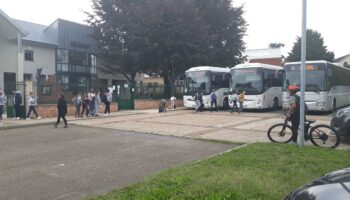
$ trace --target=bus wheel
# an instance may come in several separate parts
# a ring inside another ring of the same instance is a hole
[[[229,108],[229,105],[228,98],[225,98],[223,102],[223,109],[225,110]]]
[[[334,114],[337,108],[336,104],[336,100],[334,98],[332,105],[332,111]]]
[[[273,101],[273,110],[278,110],[279,106],[278,98],[276,96]]]

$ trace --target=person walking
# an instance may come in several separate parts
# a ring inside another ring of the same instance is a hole
[[[22,95],[20,91],[13,91],[14,95],[15,95],[14,98],[14,102],[15,114],[15,118],[13,119],[19,120],[20,118],[21,110],[20,112],[20,107],[22,103]]]
[[[213,104],[214,104],[217,111],[218,113],[217,98],[217,97],[214,90],[213,90],[211,94],[210,93],[211,104],[210,108],[210,112],[212,112],[212,108]]]
[[[39,116],[36,110],[37,102],[35,97],[34,96],[33,92],[30,92],[30,94],[28,98],[29,109],[26,117],[26,120],[30,120],[30,118],[31,120],[30,115],[32,111],[35,115],[37,119],[41,119],[41,116]]]
[[[109,91],[104,95],[106,95],[105,106],[105,111],[104,113],[105,117],[108,111],[108,115],[111,115],[110,109],[110,105],[112,101],[112,97],[113,99],[111,92]]]
[[[81,99],[81,97],[79,93],[78,92],[76,96],[72,98],[72,103],[75,108],[75,112],[74,116],[77,118],[81,117],[80,116]]]
[[[199,95],[200,95],[198,91],[196,90],[194,94],[192,95],[195,102],[195,110],[196,112],[200,111],[201,104],[199,99]]]
[[[95,117],[99,116],[99,110],[101,102],[101,94],[100,92],[96,92],[98,93],[96,94],[94,103],[95,107],[94,113],[93,113]]]
[[[95,104],[95,93],[93,89],[91,89],[89,95],[88,93],[89,105],[89,116],[94,117],[95,109],[96,109]]]
[[[245,95],[244,97],[245,92],[244,91],[240,91],[239,94],[238,98],[240,107],[239,106],[238,113],[241,113],[243,110],[243,103],[245,99]]]
[[[0,91],[0,126],[4,125],[3,124],[2,120],[3,122],[3,120],[2,116],[4,112],[4,107],[7,99],[6,98],[6,97],[2,91]]]
[[[68,126],[67,121],[65,117],[67,113],[67,104],[63,94],[60,94],[59,97],[57,104],[58,114],[57,121],[55,125],[54,126],[56,129],[59,123],[60,123],[60,119],[62,118],[64,122],[65,125],[64,128],[68,128]]]
[[[232,115],[235,109],[238,111],[239,107],[238,109],[237,100],[237,92],[232,92],[230,96],[229,97],[230,102],[233,104],[231,111],[231,113]]]

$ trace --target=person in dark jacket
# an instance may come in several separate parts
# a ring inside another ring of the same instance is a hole
[[[14,100],[15,116],[15,118],[13,118],[19,120],[20,118],[20,107],[22,103],[22,96],[20,91],[13,91],[14,95],[15,95]]]
[[[65,124],[64,128],[68,128],[67,121],[65,117],[65,116],[67,113],[67,104],[63,94],[60,94],[57,105],[58,113],[57,121],[55,125],[54,125],[57,129],[58,124],[60,123],[60,119],[62,118]]]

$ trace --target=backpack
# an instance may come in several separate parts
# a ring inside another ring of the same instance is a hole
[[[101,102],[105,103],[107,100],[107,96],[108,95],[104,94],[102,95],[101,96]]]

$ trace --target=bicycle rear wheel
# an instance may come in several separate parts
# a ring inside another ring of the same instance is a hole
[[[339,145],[340,141],[340,137],[336,131],[334,129],[327,125],[317,125],[313,127],[312,128],[310,131],[309,137],[312,143],[316,146],[318,146],[328,148],[335,148]]]
[[[292,130],[290,126],[286,124],[282,123],[278,124],[276,124],[270,127],[267,134],[270,141],[278,143],[287,143],[291,141],[292,139]]]

